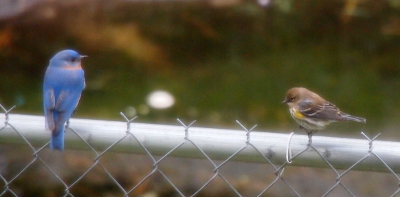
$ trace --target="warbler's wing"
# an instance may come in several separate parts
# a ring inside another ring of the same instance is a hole
[[[303,101],[298,102],[298,106],[299,110],[304,116],[309,117],[314,117],[315,115],[316,114],[320,112],[323,108],[322,106],[317,104],[312,100],[308,99],[301,100]]]
[[[334,105],[333,104],[328,102],[320,103],[315,103],[314,101],[307,99],[305,99],[305,100],[298,103],[298,106],[301,113],[305,116],[311,118],[313,118],[325,120],[337,121],[343,119],[338,115],[341,113],[339,109]]]

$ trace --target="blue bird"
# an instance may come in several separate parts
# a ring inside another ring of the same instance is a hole
[[[43,95],[44,109],[46,129],[52,132],[50,147],[53,150],[58,150],[62,151],[64,148],[64,130],[65,124],[71,116],[77,106],[81,96],[82,91],[85,86],[84,72],[81,66],[81,59],[88,56],[78,54],[75,50],[64,50],[59,52],[51,58],[44,77],[43,90]]]

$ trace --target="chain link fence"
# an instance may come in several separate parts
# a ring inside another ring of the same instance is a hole
[[[382,194],[394,197],[400,193],[399,178],[397,174],[400,170],[400,142],[376,141],[378,136],[370,137],[362,132],[363,139],[350,139],[314,136],[312,141],[303,135],[284,134],[253,131],[256,126],[248,128],[238,121],[236,121],[241,130],[230,130],[193,127],[194,121],[187,124],[178,119],[178,126],[146,124],[133,122],[136,118],[130,119],[121,113],[125,122],[78,119],[71,119],[71,124],[66,124],[66,151],[62,152],[48,150],[50,133],[44,129],[44,117],[10,114],[13,108],[7,109],[0,105],[4,113],[4,124],[0,129],[0,144],[15,148],[26,147],[23,154],[6,155],[4,149],[0,155],[0,176],[2,187],[1,196],[31,196],[20,191],[27,183],[21,183],[23,177],[30,176],[39,182],[50,183],[64,192],[52,196],[83,196],[74,192],[74,188],[85,186],[85,177],[93,177],[93,173],[98,176],[90,180],[107,179],[114,195],[103,194],[106,196],[140,196],[148,185],[157,180],[162,180],[169,190],[169,196],[208,196],[205,190],[213,188],[216,182],[226,189],[217,196],[247,196],[252,189],[251,196],[312,196],[299,186],[305,183],[305,172],[316,171],[312,176],[318,176],[320,168],[326,168],[332,180],[319,196],[366,196],[371,195],[354,188],[352,181],[342,181],[353,172],[366,171],[378,177],[377,172],[390,176],[394,186]],[[141,176],[132,176],[132,180],[123,179],[121,174],[127,173],[122,165],[108,161],[107,155],[116,153],[141,161],[145,158],[148,171],[135,172]],[[79,170],[76,176],[66,176],[67,172],[61,169],[59,160],[71,150],[74,157],[73,161],[79,161],[79,157],[90,157]],[[236,162],[249,162],[252,169],[247,169],[250,176],[261,173],[263,178],[256,181],[247,181],[251,186],[243,186],[237,178],[232,178],[231,173],[244,170]],[[204,169],[192,163],[208,166],[207,172],[201,172],[202,178],[178,176],[185,171],[203,171]],[[192,179],[190,189],[184,188],[178,179],[187,179],[199,178],[194,185]],[[9,157],[22,157],[29,158],[15,166],[10,166]],[[168,166],[163,166],[169,158],[187,158],[184,162],[193,161],[185,164],[181,161]],[[34,166],[41,166],[40,174],[32,174],[29,169],[38,167]],[[315,190],[319,182],[312,182],[304,187]],[[384,189],[370,176],[366,181],[373,182]],[[368,192],[368,185],[364,183],[362,191]],[[291,176],[284,171],[289,168]],[[121,166],[120,170],[116,172],[116,166]],[[50,181],[42,177],[50,177]],[[277,195],[274,191],[281,191]]]

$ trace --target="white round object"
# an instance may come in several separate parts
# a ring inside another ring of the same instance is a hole
[[[151,92],[147,98],[147,102],[150,107],[152,108],[159,109],[165,109],[170,107],[174,105],[175,101],[173,95],[166,91],[162,90],[156,90],[152,92]]]

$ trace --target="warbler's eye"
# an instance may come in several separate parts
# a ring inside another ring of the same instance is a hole
[[[76,60],[76,58],[72,57],[71,60],[73,62],[77,61]]]
[[[289,102],[290,102],[294,101],[295,97],[291,97],[289,100]]]

